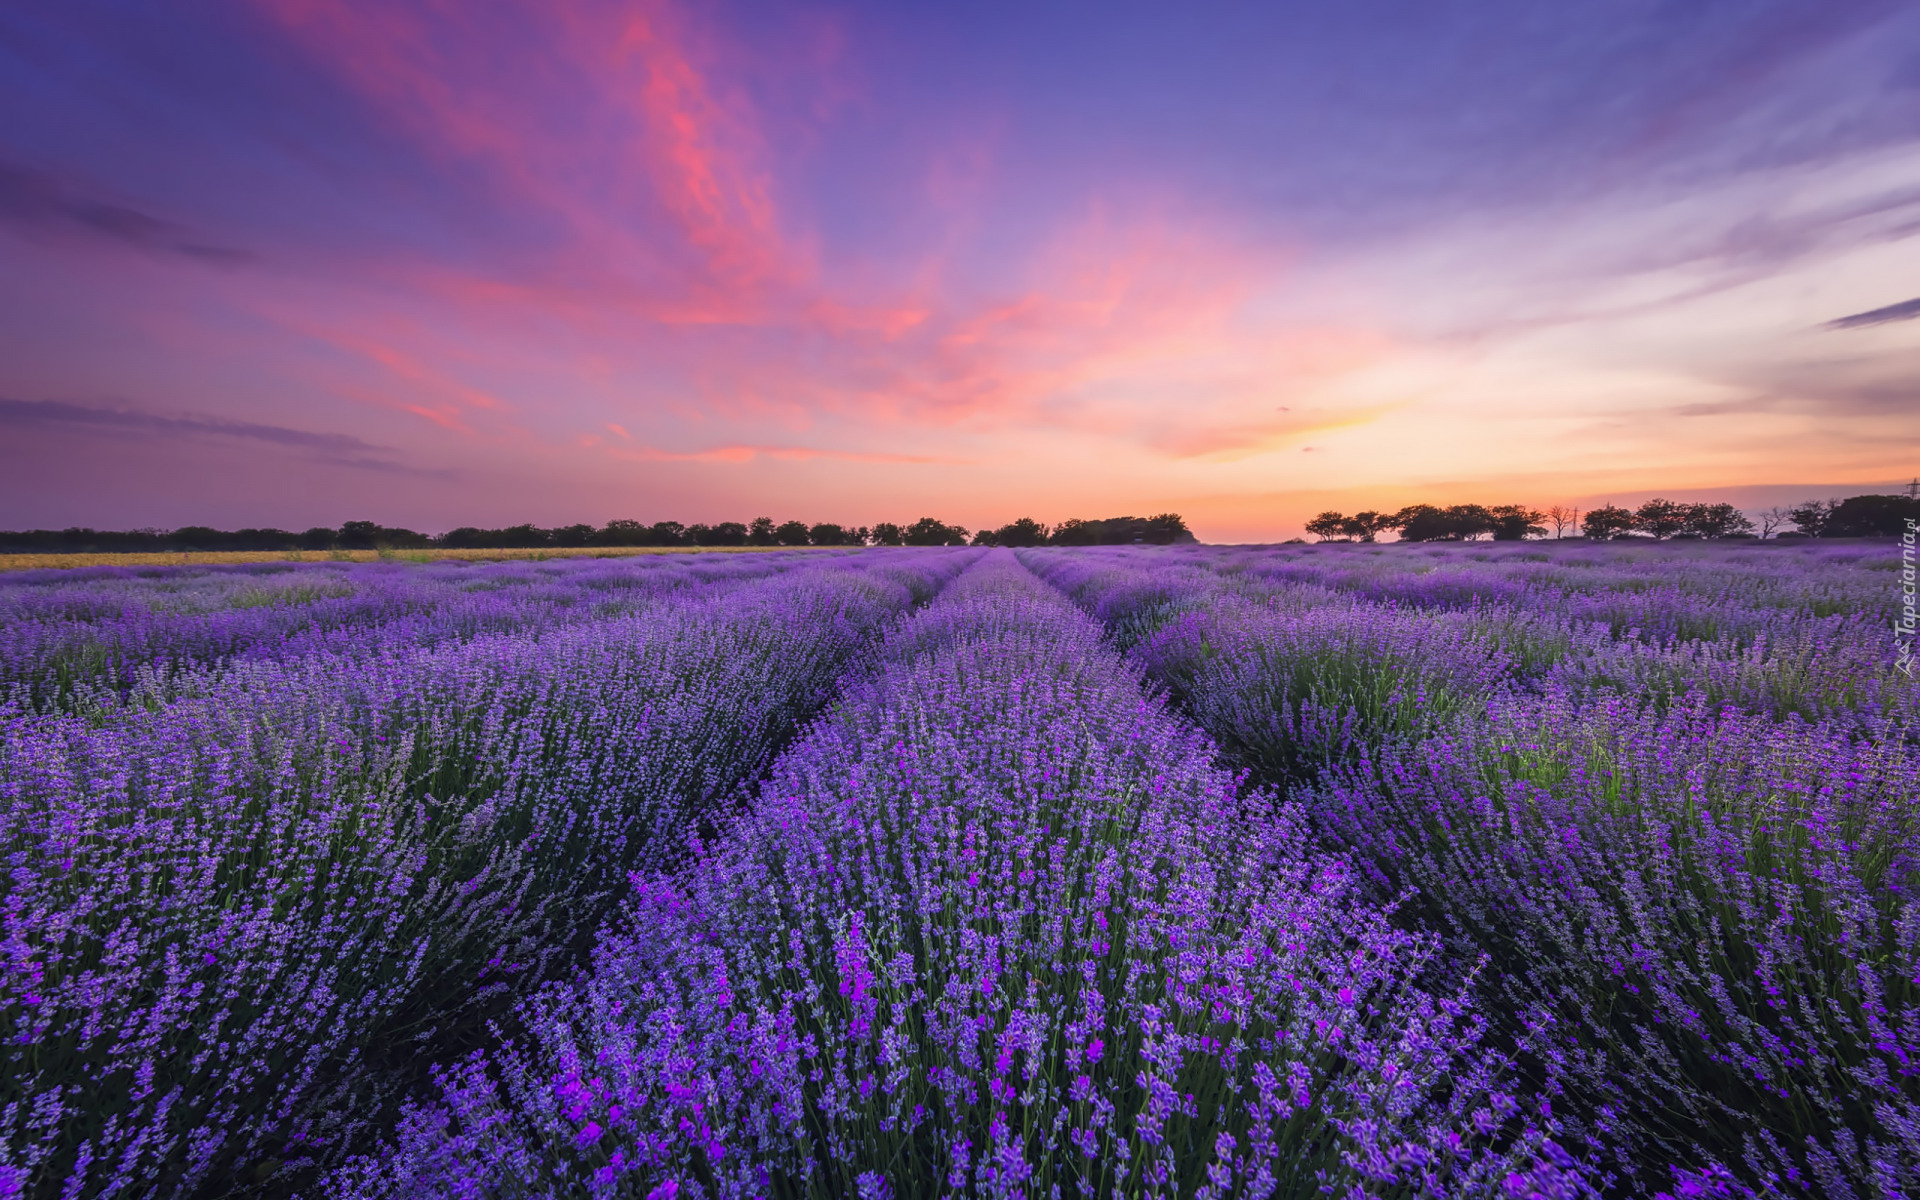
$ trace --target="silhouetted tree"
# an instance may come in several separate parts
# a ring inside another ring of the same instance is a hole
[[[1390,517],[1393,527],[1398,529],[1402,540],[1420,542],[1444,539],[1450,535],[1451,526],[1446,513],[1434,505],[1421,503],[1404,507]]]
[[[1080,518],[1069,518],[1054,525],[1049,540],[1051,544],[1062,545],[1089,545],[1098,544],[1098,532],[1093,522]]]
[[[1625,535],[1634,528],[1634,513],[1620,506],[1605,505],[1588,512],[1580,525],[1586,537],[1597,540],[1610,540]]]
[[[903,531],[903,539],[907,545],[923,546],[966,545],[969,531],[960,526],[946,524],[934,518],[923,517]]]
[[[684,545],[699,547],[710,546],[714,544],[712,540],[713,532],[711,527],[703,523],[695,523],[685,528],[683,536]]]
[[[1394,514],[1382,528],[1398,528],[1403,541],[1470,540],[1494,531],[1495,522],[1492,512],[1484,506],[1474,504],[1456,505],[1443,509],[1427,504],[1416,504],[1405,508]]]
[[[1896,536],[1907,530],[1909,521],[1920,520],[1920,501],[1901,495],[1877,495],[1870,494],[1846,498],[1828,512],[1822,531],[1822,537],[1845,537]]]
[[[1343,514],[1334,510],[1328,510],[1320,513],[1305,523],[1305,532],[1324,541],[1336,539],[1344,540],[1350,536],[1347,527],[1348,518]]]
[[[1340,528],[1344,534],[1358,541],[1366,543],[1374,542],[1378,533],[1393,527],[1392,516],[1369,510],[1344,519]]]
[[[1147,518],[1121,516],[1094,520],[1070,518],[1055,526],[1047,539],[1051,545],[1105,545],[1138,543],[1165,544],[1195,541],[1194,535],[1188,530],[1183,519],[1177,513],[1163,513]]]
[[[1476,504],[1451,505],[1445,510],[1447,517],[1453,528],[1453,537],[1463,540],[1476,540],[1481,536],[1493,533],[1495,529],[1495,519],[1491,510],[1484,506]]]
[[[1564,538],[1569,527],[1577,529],[1580,511],[1577,507],[1562,505],[1553,505],[1546,512],[1546,518],[1553,524],[1553,532],[1556,539]]]
[[[812,526],[808,531],[809,544],[816,546],[839,546],[847,544],[858,544],[851,542],[848,531],[836,523],[820,523]]]
[[[1010,547],[1031,547],[1045,544],[1050,536],[1048,527],[1030,517],[1021,517],[994,531],[992,544]]]
[[[1492,507],[1489,511],[1493,524],[1492,534],[1495,541],[1515,541],[1545,535],[1546,529],[1540,524],[1545,514],[1522,505],[1509,504]]]
[[[712,546],[746,546],[749,533],[747,525],[739,522],[719,522],[707,531],[705,544]]]
[[[1775,505],[1759,514],[1760,538],[1765,539],[1773,537],[1791,518],[1790,510],[1784,505]]]
[[[774,531],[774,542],[782,546],[805,546],[809,544],[809,528],[805,523],[797,520],[790,520],[780,524]]]
[[[595,536],[595,542],[600,545],[611,546],[640,546],[650,544],[648,540],[649,531],[647,527],[637,520],[627,519],[612,519]]]
[[[774,521],[768,517],[756,517],[749,523],[748,544],[758,546],[768,546],[776,544]]]
[[[904,544],[904,532],[899,525],[888,522],[879,522],[872,527],[871,536],[872,544],[880,546],[900,546]]]
[[[1789,510],[1788,518],[1803,535],[1817,538],[1825,535],[1830,516],[1839,506],[1839,500],[1810,500],[1795,506]]]
[[[377,523],[369,521],[349,521],[342,524],[336,539],[336,544],[343,549],[373,549],[380,527]]]
[[[1689,506],[1661,498],[1654,498],[1643,503],[1634,513],[1633,529],[1647,534],[1658,540],[1664,540],[1685,529],[1688,520]]]
[[[1753,522],[1730,503],[1687,505],[1683,533],[1703,538],[1718,539],[1750,534],[1754,527]]]
[[[1150,516],[1145,523],[1144,540],[1149,543],[1163,545],[1184,542],[1196,542],[1197,538],[1189,529],[1180,514],[1168,512]]]

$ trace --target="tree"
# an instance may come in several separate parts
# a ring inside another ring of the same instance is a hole
[[[881,546],[900,546],[904,544],[904,532],[899,525],[888,522],[879,522],[872,527],[871,540],[873,544]]]
[[[1402,509],[1387,519],[1379,528],[1398,528],[1404,541],[1471,540],[1495,530],[1495,519],[1491,510],[1476,504],[1455,505],[1444,509],[1428,504],[1415,504]]]
[[[1842,537],[1898,536],[1909,528],[1909,522],[1920,520],[1920,500],[1898,495],[1869,495],[1849,497],[1831,508],[1823,528],[1823,537]]]
[[[809,544],[810,531],[806,523],[796,520],[790,520],[779,525],[774,531],[773,535],[775,543],[781,546],[805,546]]]
[[[1365,543],[1374,542],[1378,533],[1391,527],[1391,516],[1368,510],[1347,518],[1341,523],[1341,531],[1347,536]]]
[[[1634,528],[1635,516],[1632,511],[1613,505],[1605,505],[1588,512],[1581,523],[1581,528],[1586,537],[1597,540],[1609,540],[1623,536]]]
[[[1182,516],[1176,513],[1167,512],[1154,515],[1146,519],[1143,537],[1147,543],[1164,545],[1179,542],[1194,542],[1198,540],[1187,527]]]
[[[640,546],[649,544],[648,539],[649,529],[636,520],[628,519],[612,519],[596,534],[594,539],[597,544],[611,546]]]
[[[1689,506],[1660,498],[1653,498],[1642,504],[1633,516],[1633,529],[1646,533],[1658,540],[1664,540],[1683,530],[1686,526],[1689,514]]]
[[[1446,539],[1449,535],[1450,525],[1445,512],[1433,505],[1423,503],[1404,507],[1390,517],[1392,527],[1400,530],[1401,540],[1421,542]]]
[[[702,544],[713,546],[742,546],[746,544],[749,533],[748,526],[739,522],[721,522],[708,529],[705,540]]]
[[[1830,516],[1839,506],[1839,500],[1818,501],[1810,500],[1789,509],[1788,518],[1803,535],[1817,538],[1824,536]]]
[[[1463,504],[1448,507],[1445,511],[1452,530],[1451,537],[1458,540],[1475,540],[1483,534],[1491,534],[1495,528],[1495,519],[1490,509],[1476,504]]]
[[[1031,547],[1045,544],[1050,533],[1047,526],[1029,517],[1021,517],[1001,527],[992,533],[993,540],[984,544],[1012,547]]]
[[[655,546],[667,547],[685,545],[688,540],[688,528],[677,521],[661,521],[654,524],[649,528],[650,540],[646,543]]]
[[[907,545],[925,546],[966,545],[969,531],[959,525],[950,526],[932,517],[923,517],[903,531],[903,539]]]
[[[1049,540],[1053,545],[1098,545],[1096,523],[1082,518],[1068,518],[1055,525]]]
[[[1556,539],[1564,538],[1569,528],[1577,529],[1580,511],[1577,507],[1555,504],[1546,511],[1546,517],[1553,527],[1553,534]]]
[[[703,523],[696,523],[685,528],[683,536],[684,543],[688,545],[702,547],[710,546],[715,544],[712,540],[713,532],[710,526]]]
[[[1546,530],[1540,523],[1544,518],[1544,514],[1521,505],[1508,504],[1494,507],[1489,511],[1493,521],[1493,538],[1497,541],[1512,541],[1545,535]]]
[[[1731,504],[1722,502],[1717,504],[1694,504],[1687,507],[1683,532],[1703,538],[1717,539],[1752,533],[1754,523]]]
[[[373,549],[381,527],[376,523],[369,521],[347,521],[341,526],[337,538],[337,543],[342,549]]]
[[[1759,514],[1760,537],[1764,539],[1772,537],[1790,520],[1790,511],[1786,506],[1776,505]]]
[[[815,546],[839,546],[848,543],[848,532],[837,523],[818,523],[808,530],[809,543]]]
[[[1326,510],[1304,524],[1306,532],[1324,541],[1332,540],[1338,538],[1343,540],[1348,536],[1347,525],[1348,518],[1338,511]]]
[[[758,546],[768,546],[776,544],[774,523],[770,517],[755,517],[749,524],[748,544]]]
[[[557,528],[551,531],[550,540],[551,544],[558,547],[575,548],[589,546],[593,541],[597,532],[593,526],[585,524],[575,524]]]

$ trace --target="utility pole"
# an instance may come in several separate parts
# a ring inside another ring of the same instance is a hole
[[[1920,499],[1920,477],[1917,477],[1907,485],[1908,495],[1910,499]]]

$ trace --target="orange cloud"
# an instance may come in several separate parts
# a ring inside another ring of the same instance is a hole
[[[646,447],[634,450],[611,449],[608,455],[616,460],[643,462],[669,461],[743,463],[759,458],[787,461],[803,461],[823,459],[868,463],[913,464],[951,463],[959,461],[935,456],[860,452],[795,446],[730,445],[697,451],[675,452]]]

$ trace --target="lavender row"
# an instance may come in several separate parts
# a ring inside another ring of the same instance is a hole
[[[1886,621],[1863,610],[1849,615],[1797,610],[1789,596],[1807,580],[1832,571],[1830,561],[1809,551],[1770,551],[1765,555],[1778,569],[1772,594],[1753,581],[1740,599],[1728,595],[1710,603],[1727,629],[1714,636],[1654,632],[1600,618],[1567,593],[1551,592],[1494,599],[1478,595],[1460,605],[1417,594],[1419,583],[1441,573],[1424,554],[1402,556],[1396,565],[1405,586],[1379,587],[1372,596],[1338,584],[1341,566],[1322,562],[1277,575],[1263,568],[1284,557],[1270,551],[1024,551],[1033,567],[1089,609],[1127,648],[1185,620],[1189,628],[1165,637],[1164,653],[1175,653],[1180,639],[1204,638],[1204,628],[1232,629],[1271,614],[1302,617],[1333,629],[1351,612],[1354,626],[1377,630],[1379,651],[1417,673],[1458,676],[1457,659],[1485,677],[1465,690],[1477,696],[1496,680],[1523,691],[1637,697],[1661,704],[1687,694],[1777,717],[1844,720],[1871,736],[1894,736],[1920,727],[1920,689],[1896,670]],[[1889,573],[1858,568],[1845,586],[1870,593],[1886,608]],[[1645,564],[1629,556],[1614,596],[1644,597]],[[1490,657],[1500,665],[1488,676]]]
[[[1167,1196],[1591,1194],[1556,1132],[1551,1106],[1512,1095],[1508,1064],[1479,1041],[1483,1018],[1462,995],[1435,995],[1419,985],[1438,940],[1396,930],[1387,908],[1364,902],[1344,861],[1311,851],[1297,810],[1239,790],[1206,737],[1143,693],[1138,674],[1102,643],[1100,628],[998,551],[888,640],[882,663],[780,760],[749,813],[699,861],[672,875],[641,874],[581,983],[545,992],[518,1014],[524,1038],[444,1071],[438,1100],[411,1108],[394,1144],[333,1177],[335,1198],[428,1195],[833,1196]]]
[[[613,560],[489,563],[259,564],[227,568],[188,567],[114,568],[19,573],[0,579],[0,696],[25,706],[72,705],[97,689],[123,693],[143,676],[203,667],[235,659],[293,660],[311,654],[380,654],[505,632],[520,634],[638,612],[659,598],[692,587],[714,590],[747,583],[819,558],[795,553],[720,556],[672,555]]]
[[[1845,729],[1681,702],[1658,714],[1622,702],[1577,704],[1551,699],[1498,703],[1486,721],[1417,745],[1398,745],[1320,778],[1304,797],[1322,830],[1357,853],[1383,893],[1416,887],[1430,921],[1493,955],[1492,1002],[1529,1031],[1597,1132],[1633,1160],[1724,1163],[1755,1189],[1784,1195],[1900,1197],[1920,1192],[1920,757],[1904,742],[1866,742]]]
[[[8,1177],[38,1196],[182,1196],[231,1174],[255,1183],[356,1145],[413,1058],[460,1043],[481,1017],[569,963],[633,867],[669,863],[731,803],[886,625],[960,568],[953,555],[876,556],[867,570],[803,569],[711,595],[696,590],[635,615],[377,657],[312,654],[288,662],[250,661],[196,676],[169,703],[101,708],[81,716],[13,714],[0,723],[0,801],[6,853],[0,1119]]]
[[[1885,661],[1866,663],[1818,635],[1820,616],[1803,614],[1801,653],[1701,640],[1660,645],[1553,614],[1488,603],[1461,609],[1374,603],[1315,579],[1251,587],[1231,569],[1234,556],[1116,554],[1096,558],[1035,554],[1030,560],[1131,646],[1133,657],[1263,778],[1292,786],[1321,837],[1352,852],[1380,897],[1418,890],[1407,911],[1472,956],[1492,955],[1484,994],[1510,1045],[1527,1045],[1542,1079],[1564,1089],[1560,1107],[1646,1185],[1659,1186],[1670,1163],[1736,1174],[1755,1190],[1807,1196],[1901,1196],[1920,1187],[1919,971],[1920,757],[1913,742],[1913,689]]]

